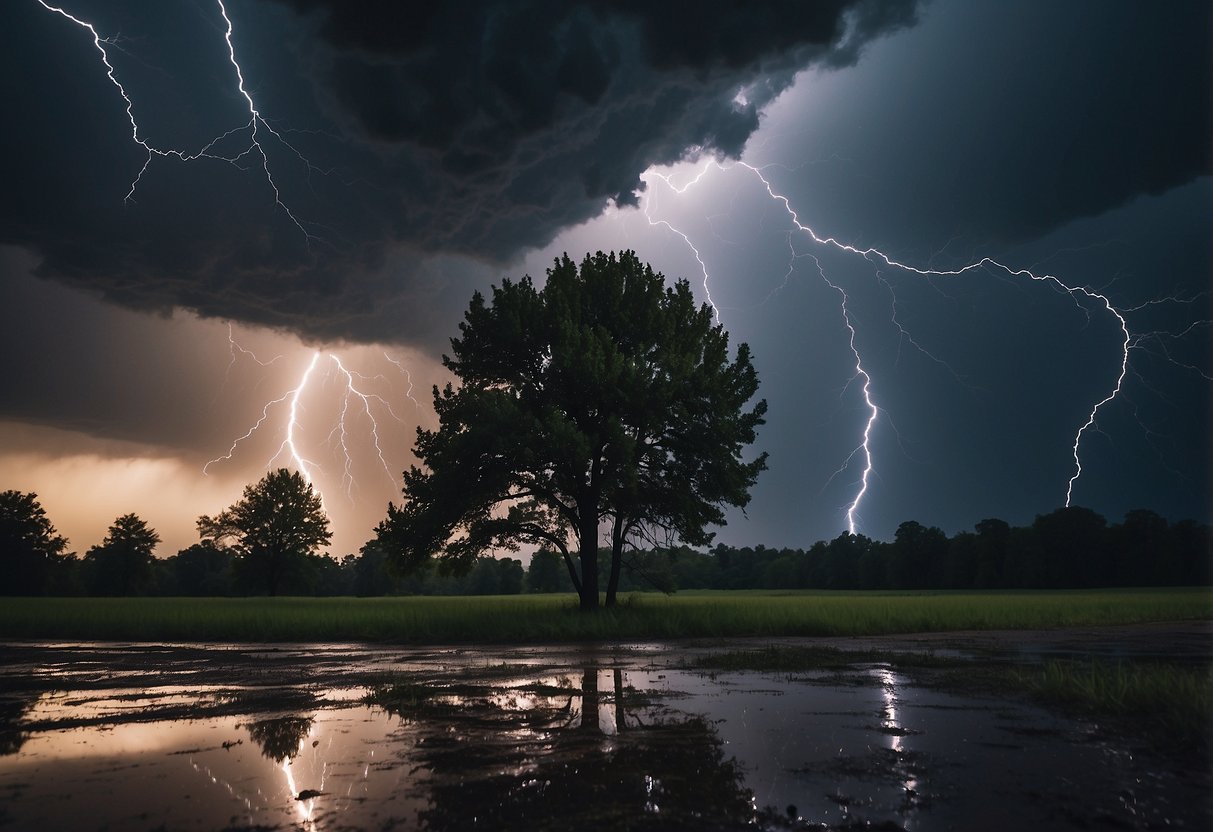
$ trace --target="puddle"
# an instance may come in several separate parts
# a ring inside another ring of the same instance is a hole
[[[0,646],[0,829],[341,829],[940,829],[1213,828],[1209,766],[1148,751],[1093,724],[1071,721],[1014,697],[1002,699],[924,687],[889,663],[857,663],[841,671],[783,673],[703,672],[685,669],[688,645],[420,650],[343,645],[265,648],[56,644]]]

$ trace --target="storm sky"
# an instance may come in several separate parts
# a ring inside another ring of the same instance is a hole
[[[34,0],[4,3],[5,130],[0,131],[0,331],[6,366],[0,390],[0,488],[35,492],[76,552],[98,542],[114,517],[133,510],[161,532],[163,555],[195,542],[194,519],[227,506],[270,465],[307,466],[334,522],[333,554],[356,551],[395,498],[417,425],[434,426],[429,387],[448,380],[439,361],[473,291],[528,272],[539,280],[556,255],[631,248],[670,279],[687,278],[732,336],[751,345],[770,412],[755,449],[772,454],[745,514],[734,513],[717,539],[737,545],[805,546],[849,528],[885,540],[908,518],[956,532],[990,516],[1022,524],[1071,500],[1118,520],[1129,508],[1212,520],[1213,279],[1213,8],[1203,2],[925,2],[732,3],[556,2],[443,3],[419,14],[409,4],[312,0],[63,0],[61,13]],[[947,274],[988,257],[1002,264]]]

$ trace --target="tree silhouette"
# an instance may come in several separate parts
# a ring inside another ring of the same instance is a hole
[[[230,550],[215,545],[214,541],[205,540],[181,550],[167,561],[171,594],[186,596],[219,596],[231,594],[232,589],[232,565],[233,555]]]
[[[564,571],[560,554],[548,548],[541,548],[533,554],[526,573],[527,591],[534,593],[550,593],[568,591],[572,588],[567,575]]]
[[[723,505],[744,506],[767,455],[745,463],[740,456],[763,421],[765,401],[745,409],[759,386],[747,345],[741,345],[730,363],[727,336],[706,305],[697,308],[686,280],[666,288],[663,278],[629,252],[607,255],[600,252],[576,266],[566,255],[555,262],[541,291],[528,278],[494,287],[491,304],[476,292],[444,364],[463,384],[433,391],[440,429],[418,431],[415,454],[427,468],[405,471],[405,505],[392,506],[377,530],[380,543],[409,569],[436,555],[447,570],[467,570],[478,554],[494,546],[515,551],[522,542],[551,547],[561,554],[585,610],[599,606],[598,558],[600,529],[608,524],[612,551],[606,604],[614,603],[623,548],[661,532],[698,546],[713,539],[706,526],[724,523]]]
[[[0,493],[0,585],[0,595],[38,595],[44,592],[53,569],[63,560],[68,541],[59,535],[47,517],[35,494],[8,490]]]
[[[1113,576],[1112,561],[1109,552],[1106,519],[1086,507],[1070,506],[1037,516],[1031,528],[1033,539],[1030,552],[1039,560],[1033,565],[1043,577],[1042,583],[1047,586],[1064,587],[1079,587],[1110,583]]]
[[[101,544],[90,548],[84,559],[85,571],[90,592],[95,595],[125,596],[139,594],[147,590],[151,578],[154,548],[160,543],[159,534],[134,513],[119,516],[110,527]]]
[[[307,556],[315,553],[332,538],[319,495],[299,473],[280,468],[268,474],[257,483],[245,487],[242,499],[214,517],[202,516],[197,521],[200,537],[218,544],[232,541],[241,564],[257,588],[272,596],[276,595],[289,571],[299,566]]]

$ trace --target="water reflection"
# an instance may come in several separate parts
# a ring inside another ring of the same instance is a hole
[[[23,724],[25,718],[32,706],[33,702],[12,698],[0,699],[0,756],[17,753],[24,744],[29,735]]]
[[[511,690],[508,697],[462,693],[457,702],[441,695],[429,698],[404,718],[424,727],[415,752],[430,805],[417,816],[422,829],[562,829],[573,828],[732,829],[752,825],[756,818],[752,793],[744,786],[743,770],[726,752],[710,721],[668,710],[628,686],[622,668],[602,670],[592,664],[576,674],[546,678]]]
[[[260,747],[263,755],[277,763],[282,763],[294,758],[299,752],[310,733],[315,717],[296,717],[292,716],[267,719],[249,723],[245,726],[252,741]]]
[[[889,748],[893,755],[889,768],[892,775],[900,779],[903,795],[900,811],[907,830],[914,828],[915,815],[921,807],[920,785],[913,756],[906,746],[906,738],[916,732],[905,727],[899,719],[899,707],[898,690],[901,683],[897,673],[887,666],[877,666],[871,672],[879,682],[883,699],[881,730],[889,739]]]
[[[21,662],[6,662],[0,679],[0,829],[198,830],[501,829],[980,829],[1157,828],[1213,828],[1210,774],[1091,737],[1087,727],[1019,701],[931,688],[894,665],[859,662],[844,670],[799,674],[691,671],[682,665],[693,646],[673,645],[661,650],[542,648],[412,650],[360,647],[342,664],[332,647],[317,670],[312,646],[279,651],[195,647],[185,656],[94,644],[81,652],[91,668],[52,683],[42,668],[71,665],[73,647],[47,647],[55,662],[24,646]]]

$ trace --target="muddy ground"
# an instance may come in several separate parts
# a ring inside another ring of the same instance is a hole
[[[1020,691],[990,687],[991,670],[1066,657],[1207,664],[1213,660],[1213,622],[1061,630],[932,634],[864,638],[545,646],[400,648],[381,645],[163,645],[12,643],[0,646],[0,828],[159,829],[637,829],[1091,829],[1213,828],[1213,780],[1206,743],[1180,742],[1124,720],[1094,718],[1041,705]],[[706,656],[774,644],[846,650],[845,661],[827,669],[790,672],[725,671],[701,664]]]

